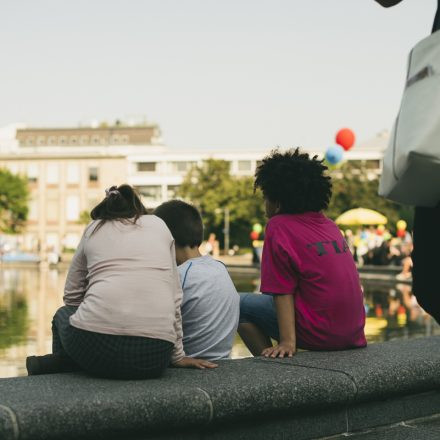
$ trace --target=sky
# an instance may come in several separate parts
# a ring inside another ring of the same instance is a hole
[[[412,46],[430,33],[437,2],[433,0],[405,0],[399,5],[385,10],[372,0],[51,0],[0,0],[0,126],[18,122],[37,127],[86,125],[92,121],[143,120],[159,124],[165,144],[173,148],[242,149],[300,146],[312,149],[323,149],[333,143],[336,131],[343,126],[352,128],[360,142],[391,126],[398,109],[405,75],[407,56]]]

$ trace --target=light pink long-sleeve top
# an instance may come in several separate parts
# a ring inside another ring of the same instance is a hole
[[[182,297],[182,291],[176,266],[174,240],[165,223],[159,218],[153,215],[144,215],[139,218],[135,224],[116,221],[107,221],[93,233],[99,221],[93,221],[86,229],[71,264],[67,277],[64,293],[64,304],[78,307],[76,313],[70,317],[70,325],[84,330],[107,334],[149,337],[168,341],[175,344],[171,362],[179,361],[184,355],[182,344],[182,328],[180,308]]]

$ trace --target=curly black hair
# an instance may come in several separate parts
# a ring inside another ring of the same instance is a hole
[[[265,198],[272,202],[280,204],[280,213],[298,214],[310,211],[318,212],[327,208],[332,194],[332,186],[330,177],[324,174],[328,168],[323,164],[323,160],[319,160],[317,156],[310,157],[308,153],[301,152],[299,148],[295,148],[282,153],[279,149],[272,150],[270,154],[263,159],[261,164],[257,167],[255,175],[254,191],[260,187]]]

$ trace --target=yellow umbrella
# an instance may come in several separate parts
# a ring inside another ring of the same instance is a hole
[[[378,225],[387,223],[387,218],[378,212],[370,209],[360,208],[349,210],[342,214],[337,218],[335,222],[339,225]]]

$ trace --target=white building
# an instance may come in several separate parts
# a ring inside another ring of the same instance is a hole
[[[192,167],[200,165],[209,158],[229,161],[231,174],[238,176],[252,176],[259,161],[263,158],[267,151],[225,151],[221,152],[211,151],[181,151],[165,149],[161,152],[153,151],[127,156],[128,166],[128,183],[136,187],[142,196],[147,207],[153,208],[165,201],[175,197],[176,191],[181,184],[186,174]]]
[[[9,126],[0,130],[0,166],[27,177],[30,190],[29,213],[26,231],[19,239],[19,246],[24,250],[45,252],[50,249],[74,248],[79,240],[84,226],[79,222],[80,214],[93,208],[104,196],[104,191],[108,186],[129,183],[138,189],[147,207],[153,208],[165,201],[175,197],[177,189],[190,169],[210,158],[229,161],[231,174],[238,176],[252,176],[258,163],[272,149],[260,150],[237,149],[220,151],[169,149],[160,144],[160,129],[154,125],[148,125],[131,127],[118,125],[110,127],[46,128],[38,129]],[[361,143],[345,154],[345,160],[366,161],[373,174],[380,172],[382,158],[387,142],[388,135],[384,132],[369,141]],[[323,151],[310,152],[323,156]]]

